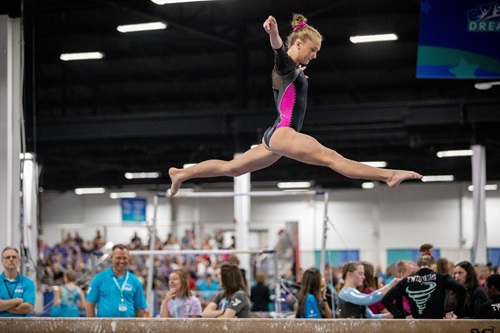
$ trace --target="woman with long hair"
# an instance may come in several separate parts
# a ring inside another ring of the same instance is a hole
[[[223,290],[212,298],[204,310],[202,314],[203,317],[221,318],[248,318],[250,315],[250,303],[243,278],[239,268],[236,264],[228,263],[224,263],[220,268],[219,278],[221,286]]]
[[[463,304],[465,299],[465,287],[448,274],[441,274],[431,269],[437,260],[431,255],[432,244],[423,244],[419,250],[422,254],[419,258],[417,262],[419,269],[416,273],[412,274],[401,280],[385,295],[382,301],[384,306],[394,315],[394,318],[407,318],[407,315],[394,302],[404,296],[407,298],[411,309],[411,317],[419,319],[440,319],[445,318],[445,302],[446,290],[449,289],[455,292],[457,296],[457,305],[452,311],[460,317],[462,313]]]
[[[481,305],[488,301],[488,297],[484,288],[479,285],[479,281],[474,267],[469,261],[462,261],[455,265],[454,270],[454,278],[463,285],[466,287],[466,293],[463,313],[463,317],[474,319],[478,317]],[[451,292],[447,301],[447,316],[454,319],[454,314],[450,311],[457,306],[457,298],[455,293]]]
[[[176,269],[169,274],[169,290],[166,294],[162,303],[160,313],[160,317],[167,318],[198,318],[202,316],[202,312],[200,300],[194,296],[189,288],[189,284],[188,273],[182,269]]]
[[[332,318],[332,313],[326,297],[326,281],[321,276],[320,271],[316,268],[309,268],[304,272],[300,290],[298,296],[296,314],[296,318]]]
[[[365,278],[363,281],[363,285],[357,288],[360,291],[365,294],[370,294],[374,292],[383,286],[378,280],[374,273],[374,267],[371,263],[366,261],[362,261],[361,264],[363,265]],[[381,301],[368,305],[368,308],[375,314],[379,314],[388,313]]]
[[[343,265],[342,270],[342,278],[344,282],[343,286],[339,294],[339,316],[342,318],[371,318],[375,319],[392,318],[391,313],[374,314],[367,306],[378,302],[383,298],[384,294],[398,282],[397,278],[391,280],[391,282],[369,294],[365,294],[359,291],[358,288],[362,287],[365,279],[365,273],[363,264],[360,262],[348,262]]]

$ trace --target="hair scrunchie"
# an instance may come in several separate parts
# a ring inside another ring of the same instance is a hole
[[[307,23],[303,21],[304,22],[300,22],[297,26],[296,25],[293,29],[294,32],[297,31],[297,30],[308,26],[308,24]]]

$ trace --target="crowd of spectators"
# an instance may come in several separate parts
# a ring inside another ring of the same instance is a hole
[[[170,274],[176,270],[181,269],[187,272],[190,289],[200,301],[203,308],[209,303],[211,298],[221,288],[217,276],[217,269],[223,262],[240,263],[234,254],[212,254],[210,250],[235,249],[234,237],[229,246],[225,247],[223,233],[218,229],[212,234],[205,235],[201,241],[197,240],[192,230],[186,230],[180,242],[174,234],[167,234],[164,241],[157,237],[154,244],[154,250],[206,250],[200,254],[163,253],[153,255],[153,288],[155,292],[155,311],[158,312],[160,304],[168,290]],[[98,229],[93,240],[83,240],[77,232],[67,234],[63,242],[50,246],[40,240],[39,245],[38,274],[37,283],[38,289],[51,294],[55,287],[63,284],[64,273],[70,271],[75,274],[77,283],[85,292],[90,282],[95,274],[109,267],[109,262],[104,260],[97,266],[98,259],[104,255],[103,248],[106,244],[105,238]],[[281,309],[285,311],[293,311],[296,305],[298,293],[301,285],[303,269],[289,268],[282,277]],[[378,267],[372,268],[375,286],[382,286],[389,283],[394,278],[400,278],[416,271],[415,264],[409,261],[401,261],[387,267],[385,273]],[[324,271],[327,291],[326,300],[334,312],[338,307],[338,295],[343,283],[340,267],[335,268],[328,263]],[[131,255],[128,267],[140,280],[146,290],[150,255]],[[145,241],[135,232],[127,246],[129,250],[150,250],[149,241]],[[437,272],[454,276],[455,265],[443,258],[439,258],[434,268]],[[493,273],[493,265],[475,266],[479,285],[483,287],[487,277]],[[246,283],[248,292],[257,284],[256,276],[251,276],[250,281]],[[378,310],[383,314],[385,309]],[[258,280],[262,283],[262,275]],[[370,271],[365,269],[365,275]],[[262,307],[257,311],[262,311]]]
[[[212,296],[219,288],[219,283],[216,277],[216,268],[223,262],[238,262],[238,258],[233,254],[210,254],[210,250],[235,249],[235,241],[234,236],[228,246],[224,247],[224,236],[221,230],[215,230],[213,234],[207,234],[198,242],[192,230],[187,229],[180,241],[173,233],[166,235],[164,242],[159,236],[155,239],[154,250],[207,250],[202,254],[158,254],[153,256],[154,263],[153,288],[157,295],[156,299],[160,302],[168,288],[168,281],[170,273],[177,269],[183,269],[188,273],[190,288],[200,300],[203,306],[207,304]],[[77,231],[73,233],[68,232],[64,240],[51,246],[41,240],[39,242],[39,250],[37,282],[39,290],[50,293],[58,286],[62,286],[64,272],[71,271],[75,273],[78,285],[85,291],[93,276],[109,266],[109,262],[105,261],[96,266],[99,259],[104,253],[103,248],[106,244],[106,239],[98,229],[95,236],[92,240],[84,240]],[[146,289],[149,263],[149,255],[132,255],[130,259],[129,268],[141,281]],[[126,246],[131,250],[150,250],[149,240],[143,240],[136,231]]]

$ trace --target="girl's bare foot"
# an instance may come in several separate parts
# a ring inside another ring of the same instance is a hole
[[[182,183],[182,182],[181,178],[180,180],[179,173],[183,170],[172,167],[171,167],[168,172],[172,183],[170,190],[168,192],[168,196],[173,197],[178,191]]]
[[[388,186],[392,188],[397,186],[403,181],[410,179],[421,179],[423,176],[417,173],[412,171],[402,170],[392,170],[393,172],[389,179],[386,182]]]

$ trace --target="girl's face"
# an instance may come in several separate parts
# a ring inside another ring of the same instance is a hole
[[[182,286],[181,280],[180,276],[176,273],[171,273],[169,276],[169,288],[171,289],[175,289],[177,293],[178,292],[181,292]]]
[[[466,281],[467,277],[467,273],[465,269],[459,266],[456,266],[454,269],[454,278],[459,282],[464,285]]]
[[[321,47],[321,40],[317,38],[316,38],[312,40],[307,40],[303,42],[299,40],[297,45],[299,49],[298,59],[301,65],[307,65],[311,60],[316,59],[318,53]]]
[[[355,287],[358,287],[363,285],[363,282],[365,278],[363,265],[359,265],[357,269],[354,271],[349,273],[351,277],[351,279]]]

